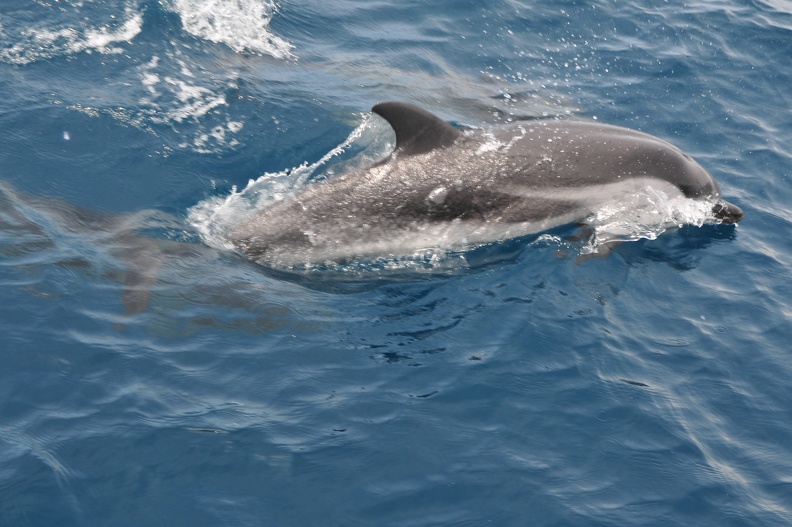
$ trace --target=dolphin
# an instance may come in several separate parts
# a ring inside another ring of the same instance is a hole
[[[531,121],[480,130],[463,130],[416,106],[400,102],[385,102],[375,105],[371,111],[385,119],[395,132],[396,144],[391,154],[376,164],[305,187],[291,197],[249,215],[228,231],[229,240],[251,261],[270,267],[349,261],[356,258],[407,255],[436,247],[457,248],[534,234],[571,223],[580,222],[605,205],[651,188],[673,197],[681,196],[712,203],[713,222],[732,224],[743,219],[743,210],[721,198],[719,186],[711,175],[691,157],[666,141],[638,131],[599,123],[557,120]]]

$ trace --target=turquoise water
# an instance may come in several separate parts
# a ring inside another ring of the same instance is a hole
[[[755,526],[792,524],[792,327],[792,243],[788,235],[792,221],[792,4],[786,0],[694,2],[355,1],[179,0],[0,1],[0,507],[0,525],[274,525]],[[461,126],[484,127],[522,119],[566,117],[629,126],[669,140],[696,158],[720,182],[725,197],[746,210],[740,226],[686,226],[621,245],[606,258],[580,261],[565,229],[452,254],[429,254],[413,260],[299,271],[267,270],[244,260],[223,242],[223,228],[245,211],[388,150],[388,130],[368,118],[368,108],[382,100],[412,101]],[[143,284],[131,299],[123,283]]]

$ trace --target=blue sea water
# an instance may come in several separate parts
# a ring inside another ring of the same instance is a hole
[[[0,526],[66,525],[759,526],[792,525],[792,135],[792,3],[788,0],[487,1],[221,0],[0,0]],[[561,232],[412,261],[287,272],[256,267],[223,244],[221,228],[254,202],[253,207],[389,148],[388,132],[367,117],[371,105],[384,99],[414,102],[459,125],[482,127],[523,119],[565,117],[628,126],[668,139],[700,161],[719,181],[725,197],[746,210],[739,227],[710,225],[646,232],[602,259],[579,260]],[[144,285],[130,294],[125,281]]]

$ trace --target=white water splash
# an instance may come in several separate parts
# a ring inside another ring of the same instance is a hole
[[[173,0],[173,7],[181,18],[185,30],[195,36],[214,42],[226,44],[238,53],[253,53],[267,55],[281,59],[294,58],[291,43],[273,34],[268,27],[277,9],[277,4],[271,0]]]
[[[300,166],[274,173],[266,173],[255,180],[250,180],[244,189],[239,192],[235,186],[227,197],[214,196],[197,204],[188,210],[188,222],[198,231],[205,243],[216,248],[233,249],[225,234],[229,228],[237,224],[246,216],[256,211],[288,197],[305,185],[310,177],[321,167],[344,152],[364,135],[368,136],[374,144],[381,135],[371,123],[375,120],[367,117],[362,124],[355,128],[343,142],[312,164],[304,163]],[[375,145],[375,150],[379,150],[382,145]]]
[[[700,226],[718,222],[712,211],[714,202],[697,200],[678,195],[671,197],[663,191],[649,187],[643,190],[621,198],[617,201],[607,204],[586,219],[586,224],[593,228],[593,234],[581,249],[582,254],[597,252],[598,248],[608,243],[632,241],[643,239],[655,239],[671,227],[680,227],[684,225]]]

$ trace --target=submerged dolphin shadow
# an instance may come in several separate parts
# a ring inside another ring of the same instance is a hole
[[[123,330],[140,314],[149,308],[153,294],[157,295],[157,305],[144,320],[147,330],[166,337],[181,337],[209,328],[241,330],[256,334],[268,333],[282,329],[309,331],[318,323],[310,315],[313,309],[318,310],[320,321],[324,307],[311,301],[305,290],[289,282],[269,279],[260,272],[260,267],[232,253],[217,250],[199,242],[199,238],[181,234],[190,229],[182,218],[155,210],[114,214],[78,207],[59,199],[31,195],[13,188],[8,183],[0,182],[0,268],[22,278],[18,283],[38,296],[53,298],[51,287],[61,288],[65,285],[35,282],[40,270],[50,267],[77,271],[95,279],[88,284],[90,288],[114,292],[116,282],[123,310],[120,314],[104,310],[96,311],[81,300],[75,304],[86,308],[86,315],[110,322],[119,330]],[[291,298],[301,305],[300,312],[280,298]],[[206,308],[219,305],[224,309]],[[54,298],[63,298],[56,292]]]
[[[82,269],[123,283],[122,302],[125,318],[143,312],[148,305],[160,271],[167,260],[194,258],[202,252],[213,250],[196,244],[148,235],[147,232],[168,230],[183,231],[185,226],[177,218],[157,210],[145,210],[132,213],[114,214],[79,207],[56,198],[46,198],[17,191],[8,183],[0,182],[0,232],[11,235],[0,246],[0,254],[16,266],[43,265],[47,264]]]

